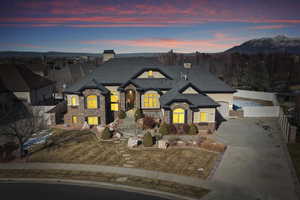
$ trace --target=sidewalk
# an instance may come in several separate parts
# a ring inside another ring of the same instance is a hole
[[[191,177],[183,176],[167,173],[154,171],[150,171],[141,169],[128,168],[116,167],[97,165],[73,164],[51,163],[8,163],[6,164],[1,164],[0,169],[47,169],[64,170],[87,171],[94,172],[111,173],[123,175],[129,175],[162,180],[171,181],[182,184],[202,187],[212,190],[209,194],[202,199],[207,200],[219,200],[223,199],[238,200],[242,199],[245,200],[255,200],[259,199],[256,193],[245,188],[241,188],[231,184],[226,183],[207,180],[203,180]]]

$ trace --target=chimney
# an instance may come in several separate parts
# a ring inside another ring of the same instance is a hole
[[[192,63],[184,63],[184,68],[189,69],[193,68],[192,67]]]
[[[102,55],[102,59],[103,63],[115,57],[115,53],[114,50],[104,50],[103,54]]]

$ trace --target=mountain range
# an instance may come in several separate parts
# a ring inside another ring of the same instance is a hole
[[[295,38],[287,37],[283,35],[278,35],[278,36],[271,38],[263,38],[250,40],[245,42],[238,46],[236,46],[225,51],[225,53],[233,53],[250,54],[254,54],[261,53],[265,54],[278,53],[300,54],[300,38]]]

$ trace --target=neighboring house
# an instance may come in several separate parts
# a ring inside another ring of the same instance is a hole
[[[137,58],[113,58],[103,64],[92,73],[80,81],[67,88],[65,91],[67,102],[67,112],[64,117],[65,123],[72,126],[81,126],[86,122],[91,125],[107,124],[113,120],[119,110],[141,109],[144,114],[159,118],[167,123],[179,124],[190,123],[195,123],[202,129],[215,130],[216,120],[220,113],[225,118],[229,116],[229,111],[232,107],[234,90],[222,81],[215,77],[209,72],[198,67],[194,67],[187,63],[183,66],[167,66],[163,65],[155,58],[135,57]]]
[[[55,82],[47,79],[34,73],[26,67],[22,65],[16,65],[2,64],[0,67],[0,77],[5,87],[15,95],[18,99],[23,100],[27,102],[32,105],[42,105],[48,103],[51,101],[55,86]]]

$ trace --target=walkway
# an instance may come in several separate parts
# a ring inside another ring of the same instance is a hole
[[[212,178],[213,181],[220,181],[228,183],[237,184],[244,188],[248,188],[256,192],[260,199],[267,200],[287,199],[292,200],[297,199],[295,192],[295,188],[288,163],[286,151],[282,142],[282,136],[276,118],[246,118],[242,119],[231,119],[221,125],[214,137],[218,140],[223,142],[229,145],[219,166]]]

